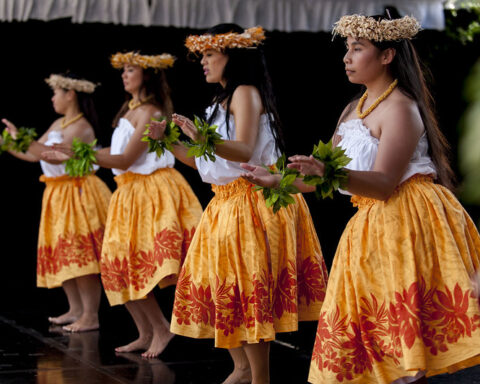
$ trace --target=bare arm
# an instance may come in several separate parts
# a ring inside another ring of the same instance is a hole
[[[147,149],[148,146],[146,142],[141,141],[141,139],[145,130],[145,125],[150,122],[150,119],[156,111],[153,106],[147,105],[139,108],[143,108],[145,113],[139,114],[138,119],[134,124],[135,130],[128,143],[123,153],[115,155],[110,154],[111,151],[101,150],[96,153],[97,164],[105,168],[115,168],[125,170],[129,168]]]
[[[376,159],[372,171],[349,171],[347,190],[354,194],[381,200],[386,200],[394,191],[406,170],[420,138],[424,131],[424,127],[416,104],[404,102],[406,103],[398,103],[392,106],[388,119],[382,123],[381,134]]]
[[[253,154],[254,149],[256,144],[259,127],[260,118],[263,108],[259,92],[254,86],[240,86],[234,91],[230,108],[235,121],[235,140],[224,140],[224,143],[216,145],[216,155],[231,161],[242,162],[248,162]],[[183,131],[186,135],[197,141],[196,129],[192,122],[188,119],[179,115],[174,115],[173,120]]]
[[[411,102],[400,102],[392,105],[381,126],[381,133],[377,155],[372,171],[360,171],[348,170],[348,183],[346,188],[350,193],[385,201],[394,191],[407,167],[424,129],[423,124],[417,106]],[[324,165],[312,157],[297,155],[289,158],[291,162],[288,167],[298,169],[302,174],[324,176]]]
[[[38,162],[40,159],[40,155],[43,151],[52,149],[44,144],[47,140],[48,134],[52,128],[55,124],[55,121],[49,128],[37,141],[33,141],[30,145],[26,153],[10,150],[8,151],[11,155],[21,160],[32,162]],[[2,121],[5,125],[5,129],[7,129],[11,135],[15,137],[18,131],[17,127],[13,123],[6,119],[2,119]]]

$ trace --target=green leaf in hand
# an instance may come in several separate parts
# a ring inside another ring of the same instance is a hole
[[[325,171],[323,176],[311,176],[307,175],[303,177],[303,183],[316,186],[316,191],[315,191],[317,198],[333,198],[333,192],[345,186],[348,180],[348,176],[347,171],[343,168],[352,160],[347,156],[345,154],[345,150],[339,147],[332,148],[332,143],[331,139],[328,143],[323,143],[320,139],[318,145],[314,145],[314,149],[312,153],[313,157],[323,163],[325,167]]]
[[[280,173],[282,177],[279,183],[278,187],[273,188],[257,186],[254,190],[262,190],[263,195],[266,202],[266,207],[272,207],[274,213],[276,213],[282,208],[295,203],[294,198],[290,195],[299,193],[298,188],[293,185],[294,182],[299,175],[299,172],[294,169],[286,168],[286,157],[284,153],[277,159],[276,166],[277,172],[269,168],[265,167],[271,174]]]
[[[163,139],[159,140],[155,140],[148,136],[149,130],[149,124],[146,125],[146,130],[141,140],[147,142],[148,142],[148,153],[155,152],[159,158],[164,154],[166,150],[173,151],[173,145],[178,142],[180,135],[180,130],[173,121],[169,121],[171,122],[167,122],[165,130]],[[151,121],[162,121],[166,119],[165,117],[155,118],[151,117]]]
[[[10,150],[13,141],[13,137],[10,134],[6,129],[4,129],[1,136],[0,153],[1,154],[6,151]]]
[[[187,156],[192,157],[202,157],[206,160],[215,161],[215,151],[216,145],[223,143],[222,138],[220,134],[216,132],[217,126],[215,125],[210,125],[205,121],[194,115],[194,124],[197,128],[199,139],[195,141],[192,140],[184,142],[184,143],[188,148]]]
[[[72,177],[82,177],[91,174],[93,171],[93,164],[97,161],[95,156],[96,152],[94,149],[97,142],[96,138],[92,143],[85,143],[81,141],[77,138],[74,138],[72,142],[72,148],[73,154],[71,158],[65,162],[65,170],[68,175]]]
[[[37,136],[37,134],[34,128],[30,128],[20,127],[18,130],[16,137],[10,144],[10,149],[17,152],[21,152],[25,153],[28,149]]]

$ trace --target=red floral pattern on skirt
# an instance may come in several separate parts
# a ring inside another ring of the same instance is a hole
[[[136,251],[130,243],[129,257],[121,258],[117,257],[109,259],[103,258],[101,264],[102,282],[104,286],[105,290],[120,292],[132,284],[136,291],[143,289],[154,275],[158,268],[162,267],[165,260],[174,260],[183,261],[196,228],[189,230],[185,229],[183,235],[179,228],[170,229],[166,228],[156,234],[154,238],[154,246],[153,250],[147,251],[140,250]]]
[[[85,235],[73,233],[69,233],[63,236],[59,236],[54,247],[50,246],[39,246],[37,252],[37,274],[44,277],[47,273],[55,275],[61,271],[63,267],[68,267],[72,264],[76,264],[78,268],[84,267],[93,262],[97,263],[100,258],[104,229],[101,228],[93,232]]]
[[[464,291],[457,283],[452,291],[448,287],[427,289],[423,278],[421,281],[412,283],[409,288],[395,294],[393,302],[380,304],[373,294],[368,298],[364,297],[360,298],[359,321],[353,321],[341,315],[338,305],[334,312],[328,313],[321,311],[312,358],[312,363],[316,365],[320,371],[330,371],[335,373],[338,381],[350,380],[366,371],[372,371],[372,361],[380,362],[389,358],[393,364],[400,365],[399,358],[403,357],[402,345],[411,349],[417,339],[421,341],[433,356],[448,350],[448,345],[456,343],[460,338],[471,337],[473,331],[480,327],[480,315],[469,316],[467,313],[472,293],[469,289]]]
[[[274,318],[281,318],[284,313],[294,313],[298,312],[297,303],[297,293],[305,296],[307,301],[314,301],[325,296],[325,287],[313,282],[316,278],[320,283],[321,273],[320,268],[312,268],[306,259],[304,265],[309,267],[302,268],[303,281],[301,289],[297,292],[296,268],[292,262],[280,272],[277,281],[276,287],[273,287],[273,278],[265,271],[261,276],[253,275],[252,280],[252,287],[251,292],[243,290],[235,283],[228,284],[217,277],[215,285],[196,285],[191,279],[191,275],[185,273],[185,269],[182,269],[177,283],[175,304],[173,310],[177,323],[181,325],[202,324],[211,326],[223,331],[226,337],[237,329],[243,326],[247,328],[253,327],[256,323],[265,324],[274,322]]]

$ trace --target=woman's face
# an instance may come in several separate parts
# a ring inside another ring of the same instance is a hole
[[[203,56],[201,62],[206,80],[209,83],[220,83],[224,82],[223,74],[225,66],[228,61],[228,56],[218,51],[212,50],[208,50],[203,53]]]
[[[345,66],[346,74],[350,82],[357,84],[367,84],[373,81],[381,75],[387,68],[384,56],[381,51],[368,40],[363,38],[348,37],[346,41],[346,47],[347,51],[343,59]]]
[[[143,69],[139,66],[125,64],[122,74],[122,79],[125,91],[133,95],[137,95],[143,84]]]
[[[69,94],[70,93],[75,91],[68,90],[68,91],[61,88],[54,88],[53,93],[54,91],[52,98],[51,98],[53,106],[54,109],[56,113],[61,114],[65,114],[71,102],[71,98]]]

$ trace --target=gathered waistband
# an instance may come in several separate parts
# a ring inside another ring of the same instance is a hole
[[[423,182],[433,182],[433,176],[429,175],[419,174],[415,174],[397,186],[391,196],[393,196],[398,193],[400,189],[406,185],[414,183]],[[361,208],[371,206],[377,203],[382,202],[382,200],[375,199],[356,195],[351,196],[351,201],[354,207]]]

